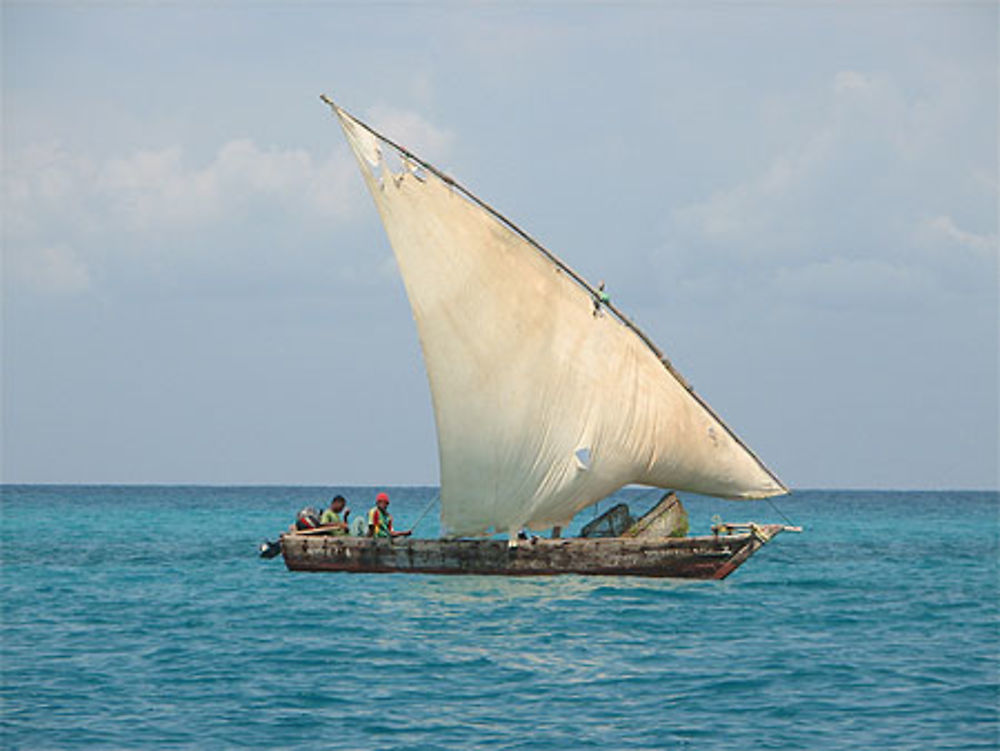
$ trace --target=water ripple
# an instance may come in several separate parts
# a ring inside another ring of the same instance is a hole
[[[287,525],[287,516],[313,492],[306,489],[83,489],[41,488],[3,496],[2,739],[4,748],[231,748],[532,749],[631,748],[727,749],[735,743],[765,749],[984,749],[997,747],[999,622],[996,495],[798,494],[796,515],[811,533],[777,540],[725,583],[574,577],[517,578],[295,574],[253,556],[256,542]],[[206,532],[220,507],[242,515],[240,529]],[[31,533],[55,509],[65,522],[42,545]],[[423,491],[398,490],[399,516],[423,502]]]

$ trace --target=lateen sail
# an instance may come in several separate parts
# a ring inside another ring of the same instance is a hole
[[[567,524],[576,512],[628,484],[637,483],[730,498],[763,498],[788,491],[683,382],[639,331],[601,305],[594,289],[525,234],[454,182],[330,103],[340,120],[379,211],[398,262],[418,328],[435,411],[440,455],[442,522],[452,534],[465,535]],[[403,165],[397,173],[389,169],[385,150],[396,153]]]

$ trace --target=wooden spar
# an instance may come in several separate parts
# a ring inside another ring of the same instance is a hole
[[[724,522],[712,526],[712,532],[719,533],[731,534],[733,530],[748,530],[752,531],[762,526],[753,522],[743,523],[728,523]],[[767,525],[770,526],[776,526],[780,527],[780,531],[798,533],[803,532],[803,527],[799,526],[785,525]]]
[[[338,527],[334,525],[322,525],[318,527],[294,531],[294,534],[305,535],[330,535],[331,531]]]
[[[636,539],[630,538],[595,538],[533,539],[512,547],[504,540],[439,540],[368,538],[292,533],[282,535],[281,546],[286,565],[292,571],[334,571],[361,573],[411,573],[524,576],[568,574],[723,579],[780,531],[783,525],[756,525],[749,533],[681,538]]]

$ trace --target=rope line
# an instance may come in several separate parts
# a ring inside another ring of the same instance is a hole
[[[439,493],[434,495],[429,503],[425,507],[414,523],[410,527],[410,531],[415,530],[418,525],[423,519],[434,505],[439,499]]]
[[[789,526],[798,526],[786,515],[778,507],[771,498],[766,498],[767,501],[771,506],[779,515]]]

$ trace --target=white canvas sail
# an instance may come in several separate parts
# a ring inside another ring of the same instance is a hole
[[[730,498],[761,498],[786,492],[784,487],[662,360],[643,334],[597,301],[596,293],[571,270],[464,189],[334,106],[381,216],[402,274],[418,329],[434,405],[440,454],[442,522],[451,533],[464,535],[564,525],[579,511],[627,484],[638,483]],[[390,170],[384,154],[394,152],[402,161],[398,171]]]

